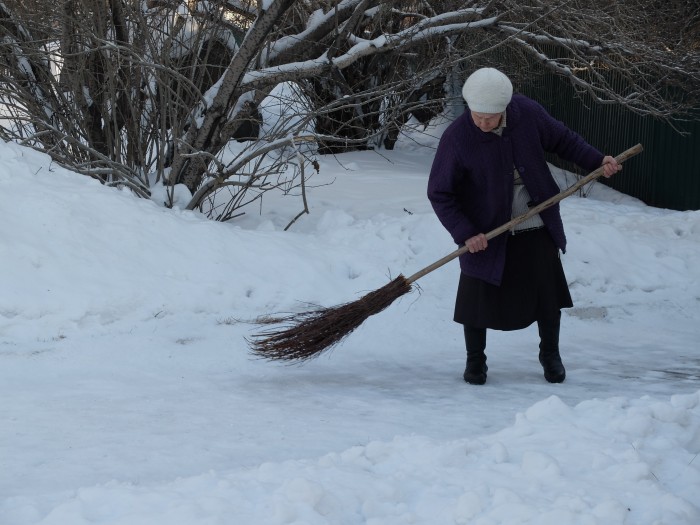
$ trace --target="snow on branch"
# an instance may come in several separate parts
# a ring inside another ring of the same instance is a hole
[[[590,51],[599,52],[603,50],[601,46],[593,44],[587,41],[579,39],[563,37],[558,37],[547,34],[537,34],[507,25],[501,24],[498,28],[504,32],[510,33],[519,37],[523,40],[540,44],[551,44],[569,47],[585,48]]]
[[[345,23],[357,7],[361,7],[363,0],[343,0],[336,8],[324,14],[317,11],[309,19],[308,25],[302,32],[280,38],[269,46],[269,50],[262,57],[263,63],[272,63],[279,62],[284,55],[292,54],[295,50],[309,46],[309,42],[315,42],[335,30],[338,19]],[[474,17],[482,15],[483,9],[479,8],[467,8],[424,18],[414,25],[396,35],[412,33],[419,33],[430,28],[440,26],[448,26],[465,20],[472,22]],[[366,40],[355,35],[349,35],[350,43],[356,44]],[[371,11],[364,11],[366,16],[371,16]]]
[[[343,0],[333,9],[324,14],[319,10],[315,11],[308,19],[307,26],[302,32],[296,34],[284,36],[271,43],[267,50],[261,55],[261,61],[266,64],[280,61],[286,54],[293,54],[296,50],[308,46],[310,42],[316,42],[334,30],[336,26],[337,20],[345,21],[364,0]]]
[[[605,85],[596,86],[578,77],[570,68],[551,58],[544,53],[522,39],[517,38],[513,40],[523,49],[533,56],[546,67],[558,74],[565,77],[576,86],[584,90],[597,102],[601,104],[610,104],[617,103],[629,107],[639,114],[656,114],[653,112],[644,108],[634,103],[640,99],[640,92],[633,92],[624,97],[611,89],[607,89]]]
[[[363,57],[371,55],[408,47],[436,38],[496,25],[499,18],[494,16],[483,20],[455,23],[437,26],[428,22],[424,27],[420,28],[413,26],[393,35],[385,34],[371,40],[353,38],[354,45],[344,53],[337,56],[330,61],[325,54],[315,59],[304,61],[294,62],[247,72],[242,79],[241,86],[244,90],[260,88],[264,86],[278,83],[285,80],[296,80],[320,74],[334,67],[344,69]],[[449,21],[451,17],[434,17]],[[463,9],[461,16],[465,14]]]

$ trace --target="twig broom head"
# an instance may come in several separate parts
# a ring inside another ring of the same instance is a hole
[[[411,290],[411,284],[403,275],[399,276],[381,288],[369,293],[357,300],[329,308],[321,307],[275,319],[270,322],[281,326],[277,328],[271,328],[254,335],[248,342],[253,354],[264,359],[288,361],[303,361],[316,357],[340,342],[371,316],[382,311],[397,299]]]

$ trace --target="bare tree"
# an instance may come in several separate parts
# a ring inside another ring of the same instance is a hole
[[[558,74],[600,103],[619,104],[637,112],[663,118],[679,115],[697,106],[700,96],[700,8],[695,0],[473,0],[469,1],[389,0],[60,0],[49,13],[38,1],[0,0],[0,99],[5,119],[0,134],[7,140],[17,140],[50,154],[57,162],[113,185],[123,185],[146,197],[157,182],[189,189],[185,207],[201,209],[217,220],[228,220],[269,189],[303,189],[316,153],[392,146],[409,119],[424,123],[443,111],[451,98],[458,100],[458,89],[467,73],[480,65],[496,63],[520,83],[537,74]],[[259,104],[285,84],[297,95],[294,116],[264,123]]]

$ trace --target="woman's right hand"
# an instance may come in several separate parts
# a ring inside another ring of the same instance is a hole
[[[472,237],[468,239],[465,243],[468,249],[469,253],[474,253],[485,250],[488,246],[488,242],[485,235],[483,233]]]

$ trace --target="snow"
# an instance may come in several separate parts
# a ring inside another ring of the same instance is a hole
[[[538,361],[536,327],[516,332],[488,332],[489,377],[486,386],[467,385],[462,379],[465,354],[460,326],[450,321],[458,274],[456,260],[419,280],[419,288],[369,320],[331,352],[301,365],[284,365],[251,358],[245,339],[260,329],[249,321],[260,315],[304,309],[310,303],[331,306],[357,298],[401,273],[412,274],[455,249],[426,201],[425,188],[433,150],[406,140],[397,151],[361,152],[320,158],[321,170],[307,186],[310,210],[286,233],[283,229],[302,207],[299,197],[271,197],[239,220],[222,224],[181,209],[170,210],[53,165],[48,157],[13,144],[0,144],[0,239],[2,254],[0,288],[0,523],[4,525],[419,524],[583,524],[688,525],[700,523],[700,213],[654,209],[597,184],[584,197],[572,196],[561,203],[570,248],[562,258],[576,307],[563,314],[562,345],[568,380],[559,386],[545,383]]]

